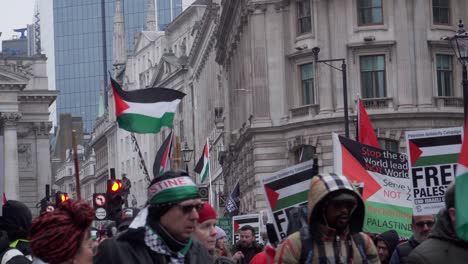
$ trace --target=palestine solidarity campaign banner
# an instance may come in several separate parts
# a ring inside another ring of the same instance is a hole
[[[260,226],[259,219],[259,215],[257,214],[250,214],[246,215],[242,215],[234,216],[232,219],[233,234],[232,240],[234,245],[235,244],[240,240],[240,230],[244,225],[248,225],[252,226],[255,230],[256,236],[256,241],[260,243],[259,224]]]
[[[345,175],[355,185],[363,183],[363,189],[362,196],[364,200],[366,208],[364,227],[364,232],[381,233],[393,229],[397,231],[400,237],[409,237],[413,234],[410,227],[412,212],[411,203],[411,182],[408,173],[407,154],[398,153],[385,150],[362,144],[358,142],[338,135],[333,133],[334,173]]]
[[[281,170],[268,177],[262,178],[262,183],[268,203],[268,206],[272,213],[274,225],[279,239],[281,240],[286,237],[288,224],[288,212],[293,208],[307,203],[307,198],[311,180],[314,175],[317,174],[316,169],[314,166],[314,161],[310,160]]]
[[[441,209],[445,208],[444,197],[447,188],[455,179],[457,163],[461,147],[463,130],[460,126],[454,128],[434,129],[430,130],[406,132],[407,148],[409,159],[409,166],[411,174],[414,200],[413,205],[413,211],[414,215],[421,215],[436,214]]]

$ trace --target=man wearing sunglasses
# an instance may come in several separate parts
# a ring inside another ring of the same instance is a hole
[[[206,248],[191,238],[199,217],[198,211],[203,207],[197,187],[185,172],[178,172],[168,171],[153,180],[148,189],[148,196],[147,207],[143,208],[130,225],[127,231],[123,232],[113,239],[107,240],[99,246],[97,254],[94,260],[95,263],[123,263],[127,264],[138,263],[179,264],[185,263],[196,264],[208,264],[214,263]]]
[[[411,264],[416,264],[425,263],[429,264],[436,263],[468,263],[468,242],[458,237],[455,231],[455,185],[453,184],[446,190],[445,197],[445,204],[446,208],[440,210],[436,217],[435,223],[427,239],[411,252],[408,257],[406,263]]]
[[[390,260],[390,264],[398,264],[403,263],[412,250],[425,240],[426,240],[432,227],[434,224],[434,215],[421,215],[419,216],[413,216],[412,219],[411,227],[413,234],[408,241],[405,242],[398,245],[392,255]]]

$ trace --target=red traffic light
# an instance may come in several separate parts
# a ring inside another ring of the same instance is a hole
[[[61,194],[60,196],[60,200],[62,203],[68,200],[69,200],[69,198],[68,194]]]
[[[67,193],[58,192],[56,195],[56,204],[57,206],[70,199]]]
[[[120,180],[110,180],[108,188],[109,191],[113,193],[116,193],[122,190],[122,181]]]

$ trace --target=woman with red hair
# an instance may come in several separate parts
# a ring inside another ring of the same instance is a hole
[[[61,207],[52,212],[45,212],[33,221],[30,234],[30,246],[34,257],[50,264],[87,264],[93,261],[92,243],[90,227],[94,217],[94,209],[87,203],[82,201],[68,200],[61,205]]]

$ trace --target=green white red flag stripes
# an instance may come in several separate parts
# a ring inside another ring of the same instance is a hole
[[[380,148],[374,129],[368,115],[362,102],[360,98],[358,100],[358,105],[357,110],[358,108],[357,121],[357,136],[358,142],[378,148]]]
[[[170,160],[171,152],[173,141],[173,131],[171,131],[171,132],[168,136],[164,141],[157,153],[155,159],[153,166],[153,171],[154,177],[156,177],[169,170],[170,170]]]
[[[456,183],[455,188],[455,200],[456,232],[459,237],[468,242],[468,207],[465,205],[468,200],[468,135],[468,120],[465,120],[465,124],[464,131],[463,141],[461,149],[458,160]]]
[[[160,88],[150,88],[132,91],[124,91],[121,87],[115,80],[111,78],[112,89],[115,102],[116,116],[119,127],[130,132],[139,133],[158,133],[162,127],[171,127],[177,107],[185,95],[184,93],[172,89]]]
[[[209,158],[209,144],[208,139],[204,147],[203,152],[194,169],[194,171],[201,175],[201,183],[203,183],[209,174],[210,173]]]

